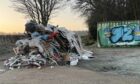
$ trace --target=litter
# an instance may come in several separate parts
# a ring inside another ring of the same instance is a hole
[[[54,67],[54,65],[64,65],[68,64],[72,66],[77,65],[77,64],[80,59],[87,60],[88,60],[93,57],[93,52],[88,51],[83,49],[80,38],[78,35],[71,31],[69,31],[65,28],[59,28],[55,26],[48,24],[49,25],[45,27],[39,24],[32,22],[28,22],[30,23],[26,23],[25,27],[26,33],[26,38],[18,40],[15,44],[17,48],[13,48],[15,54],[16,55],[12,57],[4,62],[4,64],[7,68],[12,70],[16,68],[29,67],[35,66],[39,69],[41,69],[43,65],[44,66],[49,65]]]

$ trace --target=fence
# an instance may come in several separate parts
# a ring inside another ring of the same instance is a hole
[[[117,22],[106,22],[100,23],[99,22],[97,31],[98,35],[98,47],[109,47],[124,46],[140,46],[140,21],[119,21]]]

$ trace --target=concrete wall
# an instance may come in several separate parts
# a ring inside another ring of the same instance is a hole
[[[121,46],[140,46],[140,21],[123,21],[119,22],[109,22],[99,23],[98,26],[98,31],[97,29],[98,35],[98,47],[110,47],[114,46],[112,47]]]

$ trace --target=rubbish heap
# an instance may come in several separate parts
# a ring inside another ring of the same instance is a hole
[[[26,33],[25,34],[26,38],[19,40],[15,43],[16,47],[12,49],[14,50],[15,56],[12,57],[4,62],[4,66],[6,66],[6,68],[13,70],[13,69],[18,68],[18,69],[24,67],[31,67],[35,66],[40,69],[43,66],[65,65],[77,65],[78,61],[81,59],[86,60],[90,60],[88,59],[93,58],[93,53],[89,51],[83,49],[81,42],[81,40],[79,36],[73,32],[66,30],[68,29],[62,28],[57,27],[59,26],[54,26],[49,24],[45,27],[32,21],[29,22],[25,24],[25,29]]]

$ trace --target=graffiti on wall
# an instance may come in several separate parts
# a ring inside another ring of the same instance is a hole
[[[133,30],[129,28],[123,27],[125,26],[119,26],[121,27],[116,27],[112,29],[111,34],[110,40],[112,43],[121,42],[129,42],[133,40]]]
[[[109,38],[112,43],[123,42],[128,42],[132,41],[134,37],[133,32],[133,30],[132,29],[125,26],[120,26],[112,28],[109,32],[110,32],[110,35],[106,36],[109,37]]]
[[[111,43],[126,42],[131,42],[135,40],[136,41],[140,41],[140,26],[137,24],[127,24],[129,25],[124,25],[118,26],[111,28],[106,28],[104,29],[105,37],[108,38]]]
[[[140,21],[113,21],[115,22],[111,21],[113,22],[107,22],[99,23],[98,26],[98,31],[97,29],[98,35],[98,46],[101,47],[112,47],[113,45],[113,47],[117,46],[115,47],[120,46],[120,47],[123,46],[140,46]]]

